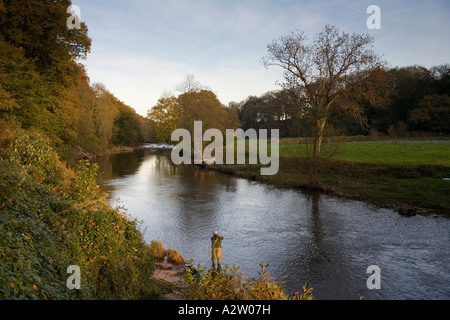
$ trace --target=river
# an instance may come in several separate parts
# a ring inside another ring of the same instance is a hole
[[[283,280],[289,293],[299,291],[306,282],[313,288],[314,300],[354,300],[363,296],[367,299],[380,300],[450,299],[450,252],[449,247],[450,217],[440,215],[418,215],[406,218],[393,211],[363,202],[332,197],[315,192],[282,189],[191,166],[176,166],[171,163],[169,150],[146,148],[134,152],[108,156],[98,160],[103,177],[102,187],[109,195],[109,201],[113,207],[122,206],[126,208],[128,216],[140,221],[145,240],[149,243],[153,240],[161,241],[166,249],[177,249],[187,260],[194,259],[194,265],[200,264],[206,269],[210,268],[210,239],[214,230],[226,235],[222,245],[222,265],[237,265],[249,277],[257,276],[261,269],[260,264],[269,264],[268,269],[276,279]],[[373,283],[374,277],[380,280],[381,289],[369,289],[366,282]],[[367,273],[368,266],[379,266],[379,273]]]

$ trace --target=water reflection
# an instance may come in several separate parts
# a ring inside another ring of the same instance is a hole
[[[129,154],[114,155],[99,162],[105,180],[103,187],[109,192],[111,205],[124,205],[131,216],[141,220],[146,229],[144,236],[147,242],[154,240],[162,241],[165,247],[179,250],[187,259],[192,258],[206,268],[210,268],[210,239],[214,230],[226,235],[222,245],[222,264],[237,264],[250,276],[256,276],[260,269],[259,264],[269,263],[269,269],[274,277],[285,276],[286,285],[291,292],[298,290],[308,281],[313,288],[315,299],[357,299],[362,295],[369,299],[446,299],[450,298],[448,285],[450,281],[448,245],[449,241],[450,219],[439,216],[418,216],[406,218],[386,209],[381,209],[366,203],[333,198],[316,192],[300,192],[275,188],[190,166],[174,166],[167,151],[148,149]],[[366,288],[367,267],[374,264],[380,266],[382,273],[382,290],[371,291]]]

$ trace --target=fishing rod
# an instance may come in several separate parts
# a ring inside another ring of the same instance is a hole
[[[226,230],[227,232],[228,230],[228,229],[232,222],[236,214],[237,210],[237,208],[235,208],[233,214],[230,219],[224,230],[224,234]]]

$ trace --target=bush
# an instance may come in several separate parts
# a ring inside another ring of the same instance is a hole
[[[305,284],[302,295],[298,292],[291,297],[286,293],[283,282],[275,281],[268,270],[266,269],[268,265],[261,265],[261,270],[257,278],[248,279],[245,275],[238,267],[227,265],[224,270],[216,271],[206,271],[200,264],[196,269],[189,267],[184,279],[187,287],[183,292],[183,299],[190,300],[287,300],[291,299],[308,300],[312,300],[312,289]]]
[[[150,245],[150,249],[154,257],[157,261],[163,261],[166,253],[163,246],[163,244],[164,243],[153,240]]]
[[[0,155],[2,155],[6,149],[7,149],[10,144],[10,143],[15,137],[17,133],[18,127],[19,126],[15,123],[13,119],[3,120],[5,119],[0,119]]]
[[[185,264],[186,262],[185,258],[177,251],[173,249],[168,249],[166,253],[167,255],[167,261],[174,264],[179,265]]]
[[[64,178],[65,173],[64,166],[59,160],[57,153],[51,148],[49,140],[39,133],[37,132],[31,133],[27,132],[23,132],[18,134],[15,140],[11,142],[11,147],[7,150],[5,158],[10,161],[21,165],[31,179],[32,177],[37,183],[41,183],[53,186],[59,186],[65,179]]]

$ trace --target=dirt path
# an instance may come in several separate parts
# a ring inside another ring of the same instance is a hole
[[[183,265],[179,266],[169,263],[163,262],[165,263],[156,263],[154,272],[153,277],[158,280],[166,283],[173,287],[173,292],[169,293],[165,295],[168,300],[177,300],[181,299],[181,296],[179,290],[186,286],[182,280],[186,271],[186,267]]]

